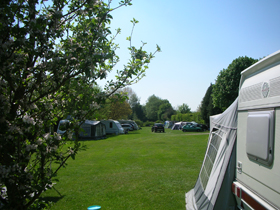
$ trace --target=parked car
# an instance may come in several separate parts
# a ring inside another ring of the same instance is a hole
[[[132,129],[135,130],[136,130],[135,125],[134,127],[133,123],[129,123],[130,126],[131,124]]]
[[[202,132],[203,131],[209,130],[209,129],[206,125],[202,124],[197,124],[197,126],[202,128]]]
[[[182,130],[183,132],[192,131],[196,131],[199,132],[204,130],[202,128],[195,125],[190,125],[188,124],[184,126],[183,125]]]
[[[165,132],[164,127],[164,125],[160,123],[155,123],[151,130],[153,132],[159,132],[157,131],[161,132]]]
[[[134,130],[131,124],[121,124],[121,125],[125,131],[133,131]]]

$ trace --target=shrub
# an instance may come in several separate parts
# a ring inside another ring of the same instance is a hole
[[[153,122],[148,121],[144,123],[143,126],[148,127],[153,125],[155,123]]]
[[[140,120],[135,120],[136,124],[140,127],[143,127],[143,122]]]

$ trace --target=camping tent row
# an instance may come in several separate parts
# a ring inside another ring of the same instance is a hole
[[[81,126],[81,130],[79,134],[79,139],[101,139],[106,138],[106,134],[116,134],[116,135],[120,134],[124,134],[125,132],[120,123],[132,123],[134,126],[134,128],[139,129],[137,125],[134,121],[130,120],[122,120],[118,121],[109,119],[111,120],[106,120],[96,121],[86,120]],[[67,125],[70,121],[70,119],[66,119],[60,121],[58,126],[57,133],[62,134],[66,132]]]
[[[86,120],[80,125],[81,130],[79,133],[79,139],[82,140],[91,139],[95,140],[102,139],[106,138],[106,128],[104,124],[99,121]],[[66,131],[69,124],[70,120],[64,119],[66,120],[60,120],[57,130],[57,133],[63,135]]]
[[[192,125],[196,125],[199,123],[193,122],[181,122],[183,121],[175,123],[174,124],[172,128],[172,130],[181,130],[183,126],[188,124]]]

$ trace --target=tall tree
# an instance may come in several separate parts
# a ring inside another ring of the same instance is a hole
[[[128,119],[131,114],[132,114],[132,110],[130,106],[126,100],[119,100],[118,97],[112,97],[109,99],[107,99],[106,104],[100,111],[99,114],[100,114],[99,118],[102,117],[102,119],[111,119],[115,120],[124,119]]]
[[[147,121],[146,120],[146,116],[144,111],[144,107],[139,103],[138,103],[132,108],[133,114],[132,119],[135,120]]]
[[[207,90],[204,97],[203,98],[200,109],[202,118],[207,125],[209,126],[209,117],[213,115],[221,113],[223,111],[220,108],[216,107],[215,108],[213,104],[212,95],[213,86],[211,83]]]
[[[130,106],[132,109],[138,104],[140,104],[140,100],[137,96],[136,93],[132,93],[134,94],[130,95],[128,102]]]
[[[131,116],[130,114],[129,119],[134,119],[134,120],[138,119],[142,119],[144,118],[140,115],[144,115],[143,114],[142,106],[140,104],[140,100],[134,91],[129,87],[126,87],[121,90],[121,91],[127,95],[127,101],[129,104],[132,111]]]
[[[175,113],[177,112],[173,109],[173,108],[169,101],[165,99],[166,100],[162,100],[160,107],[159,105],[158,116],[158,120],[167,121],[165,120],[170,120],[171,116]]]
[[[191,111],[191,109],[187,104],[183,103],[182,105],[178,106],[177,112],[181,113],[182,114],[190,113]]]
[[[146,114],[147,119],[151,121],[157,121],[158,119],[158,111],[161,104],[163,100],[158,97],[154,95],[153,95],[149,97],[145,106]]]
[[[219,107],[220,109],[224,110],[232,104],[237,97],[238,95],[240,76],[241,78],[241,71],[245,70],[247,68],[258,61],[258,59],[256,59],[250,58],[246,56],[244,57],[239,57],[232,62],[228,67],[227,69],[223,69],[219,74],[213,87],[213,103],[215,107]]]
[[[83,94],[75,89],[80,84],[83,88],[95,84],[100,79],[106,79],[107,74],[112,70],[119,59],[115,52],[117,46],[114,42],[115,37],[120,31],[111,36],[109,25],[112,18],[110,12],[123,6],[131,5],[131,0],[122,0],[117,8],[111,8],[110,2],[91,0],[56,0],[47,2],[35,0],[24,1],[18,0],[1,1],[0,8],[1,12],[0,19],[0,38],[1,42],[0,49],[0,111],[1,115],[0,124],[0,186],[1,194],[0,198],[1,208],[6,209],[30,209],[35,202],[39,202],[38,198],[43,191],[52,187],[52,181],[61,167],[63,167],[69,158],[74,158],[82,145],[77,140],[68,142],[73,132],[79,134],[79,124],[94,112],[109,97],[116,94],[117,90],[140,80],[143,76],[154,54],[145,52],[142,45],[138,48],[132,46],[131,37],[127,38],[130,42],[129,51],[131,57],[127,65],[122,69],[117,70],[116,80],[107,82],[103,91]],[[54,125],[59,118],[64,116],[64,108],[73,103],[83,110],[73,110],[77,113],[65,135],[61,137],[56,133],[45,129]],[[78,100],[84,97],[90,95],[92,100],[84,106]],[[133,27],[138,21],[132,20]],[[69,147],[63,150],[63,146]],[[158,46],[156,51],[161,50]]]
[[[134,105],[134,104],[138,103],[140,101],[136,94],[132,89],[131,87],[126,87],[122,89],[119,91],[127,95],[127,101],[130,105],[132,109]]]

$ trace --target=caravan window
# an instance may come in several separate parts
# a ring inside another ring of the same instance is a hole
[[[113,128],[113,122],[110,122],[110,128]]]
[[[59,122],[58,129],[62,131],[66,131],[69,127],[69,121],[67,120],[62,120]]]
[[[270,110],[268,111],[264,111],[248,112],[247,125],[246,149],[247,154],[250,159],[266,165],[271,165],[273,158],[273,150],[274,128],[274,110]]]

